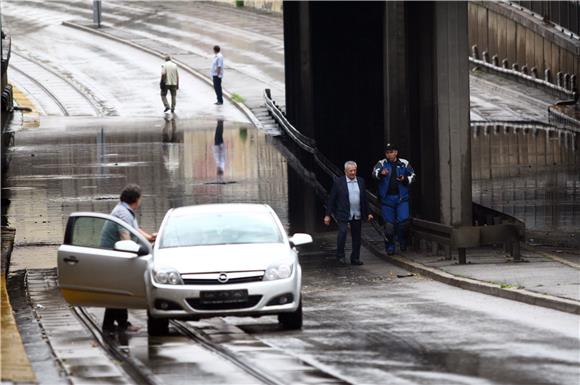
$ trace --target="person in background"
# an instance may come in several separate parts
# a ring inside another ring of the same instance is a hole
[[[224,72],[224,62],[223,55],[220,53],[221,49],[217,44],[213,48],[214,56],[212,61],[211,70],[211,75],[216,96],[217,100],[214,104],[219,105],[223,105],[222,85],[222,81]]]
[[[165,62],[162,66],[161,73],[161,79],[160,84],[162,101],[165,107],[164,112],[171,110],[172,114],[175,111],[177,90],[179,89],[179,76],[178,72],[177,65],[172,61],[170,56],[165,56]],[[171,94],[171,108],[169,105],[167,99],[167,94],[168,90]]]
[[[398,149],[393,143],[387,143],[385,150],[385,158],[378,161],[374,167],[372,173],[373,177],[379,181],[379,198],[381,205],[381,210],[385,225],[385,248],[388,255],[393,255],[396,249],[395,236],[399,243],[401,251],[405,251],[407,247],[407,240],[410,223],[409,191],[409,187],[415,180],[415,173],[408,160],[398,158]]]
[[[350,263],[355,266],[364,265],[360,258],[361,234],[362,218],[366,217],[369,221],[373,219],[372,215],[368,213],[368,204],[366,196],[366,191],[364,179],[357,176],[357,164],[353,161],[347,161],[344,166],[345,175],[335,178],[326,206],[326,214],[323,220],[325,225],[329,225],[331,221],[331,215],[333,215],[338,225],[336,259],[342,264],[346,264],[345,255],[345,246],[348,226],[350,226],[352,242],[352,249],[350,257]]]

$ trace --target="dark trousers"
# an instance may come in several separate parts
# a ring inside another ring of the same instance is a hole
[[[167,99],[167,95],[168,91],[170,92],[171,96],[171,110],[174,111],[175,109],[176,104],[176,100],[177,86],[167,86],[161,89],[161,95],[162,101],[165,107],[169,108],[168,100]]]
[[[343,259],[345,256],[345,246],[347,234],[348,226],[350,224],[351,231],[352,245],[352,251],[350,256],[351,262],[360,260],[361,234],[361,220],[360,220],[342,221],[338,221],[337,248],[336,255],[337,259]]]
[[[222,80],[221,78],[217,76],[213,76],[213,84],[217,99],[217,102],[221,104],[223,104],[222,87]]]
[[[117,322],[118,328],[121,329],[126,329],[128,325],[128,313],[127,309],[107,308],[106,307],[103,322],[103,327],[102,325],[103,330],[114,330],[114,323]]]

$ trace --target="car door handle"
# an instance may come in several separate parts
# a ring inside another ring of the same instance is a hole
[[[62,260],[65,260],[63,261],[70,265],[74,265],[79,262],[77,258],[73,256],[69,256],[71,257],[66,257]]]

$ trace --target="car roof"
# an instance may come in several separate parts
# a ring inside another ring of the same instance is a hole
[[[229,213],[233,212],[256,213],[271,213],[272,211],[269,205],[263,204],[232,203],[226,203],[224,204],[209,204],[186,206],[173,209],[170,215],[186,215],[200,213]]]

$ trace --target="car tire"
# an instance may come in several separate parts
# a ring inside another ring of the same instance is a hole
[[[302,301],[300,301],[298,308],[294,312],[286,313],[282,313],[278,315],[278,320],[279,322],[285,330],[297,330],[302,328],[303,322]]]
[[[165,318],[155,318],[148,313],[147,323],[148,331],[148,335],[153,336],[163,336],[169,334],[169,319]]]

